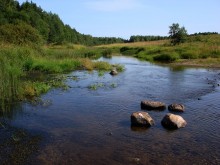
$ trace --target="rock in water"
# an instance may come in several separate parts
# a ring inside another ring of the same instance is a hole
[[[165,128],[172,129],[177,129],[183,127],[185,127],[187,123],[181,116],[172,114],[170,113],[169,113],[162,119],[161,123]]]
[[[111,70],[110,74],[113,75],[117,75],[118,73],[116,69],[112,69],[114,70]]]
[[[171,111],[180,112],[184,112],[185,108],[184,105],[175,103],[176,104],[172,104],[168,106],[168,110]]]
[[[145,101],[141,101],[141,109],[152,110],[162,110],[166,109],[166,104],[161,102],[156,101],[152,101],[144,100]]]
[[[154,121],[151,117],[147,112],[143,112],[140,111],[136,112],[135,112],[131,114],[131,124],[135,126],[146,126],[148,127],[154,125]]]

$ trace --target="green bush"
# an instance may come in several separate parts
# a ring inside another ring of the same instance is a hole
[[[220,57],[220,50],[216,49],[218,50],[215,50],[211,51],[211,57],[216,58]]]
[[[195,59],[199,58],[198,52],[193,50],[188,50],[181,53],[181,58],[184,59]]]
[[[102,53],[103,57],[108,57],[106,58],[111,57],[112,51],[111,49],[105,49]]]
[[[165,62],[173,62],[177,60],[178,58],[179,60],[179,55],[178,54],[173,52],[174,53],[167,54],[163,54],[155,56],[153,58],[154,61]]]
[[[25,45],[42,44],[43,42],[42,37],[40,36],[38,31],[31,26],[25,23],[20,23],[18,24],[7,24],[0,26],[0,41],[11,44],[11,43],[17,45]]]
[[[145,51],[145,48],[139,47],[134,48],[130,47],[123,47],[120,49],[120,53],[124,55],[135,55],[143,51]]]

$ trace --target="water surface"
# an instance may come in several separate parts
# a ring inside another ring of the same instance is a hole
[[[129,164],[209,164],[220,164],[220,97],[218,84],[220,76],[220,70],[188,68],[173,68],[151,64],[147,62],[143,62],[133,58],[120,56],[109,59],[101,58],[99,60],[123,64],[127,70],[114,77],[107,73],[100,77],[97,72],[88,73],[87,71],[79,71],[68,74],[66,82],[70,88],[66,91],[59,89],[54,89],[41,97],[45,103],[34,105],[27,103],[23,103],[19,109],[19,113],[15,113],[14,117],[10,120],[10,124],[17,127],[22,128],[34,133],[42,135],[43,139],[38,152],[33,157],[28,164],[94,164],[98,165],[105,164],[112,164],[116,165]],[[185,113],[180,114],[188,123],[186,127],[178,130],[172,131],[167,130],[161,126],[160,122],[168,110],[160,112],[156,111],[149,111],[149,113],[155,121],[155,125],[147,129],[130,127],[130,117],[131,113],[140,110],[140,102],[145,99],[165,102],[168,105],[176,102],[185,104],[186,109]],[[95,84],[98,86],[97,90],[92,90],[87,87]]]

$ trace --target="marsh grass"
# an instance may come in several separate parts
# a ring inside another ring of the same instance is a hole
[[[102,83],[95,83],[97,84],[92,84],[87,87],[91,90],[97,90],[99,88],[104,87],[104,84]]]
[[[11,50],[5,49],[1,49],[0,52],[0,95],[1,109],[4,109],[5,106],[10,103],[19,98],[19,94],[21,90],[20,85],[20,77],[23,73],[23,61],[25,57],[21,55],[21,54],[20,50],[12,49]]]
[[[71,45],[54,46],[40,47],[35,46],[33,47],[17,47],[19,46],[0,44],[0,51],[0,110],[8,109],[7,107],[15,101],[22,100],[26,97],[30,98],[38,96],[42,93],[44,93],[54,87],[59,87],[63,89],[69,88],[63,83],[63,79],[55,79],[47,81],[38,81],[29,79],[26,75],[30,75],[35,72],[47,74],[67,73],[71,71],[78,70],[97,70],[101,73],[105,71],[110,71],[113,66],[106,62],[96,61],[92,61],[98,58],[105,54],[111,54],[111,48],[105,52],[104,48],[87,47],[83,46]]]

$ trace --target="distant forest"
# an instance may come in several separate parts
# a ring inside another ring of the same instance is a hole
[[[43,9],[32,2],[25,2],[21,4],[15,0],[0,0],[0,42],[17,44],[21,45],[24,44],[33,44],[31,43],[40,44],[55,44],[72,43],[76,44],[89,45],[89,46],[105,44],[118,43],[131,42],[150,41],[167,39],[169,37],[155,36],[131,36],[129,40],[113,37],[94,37],[90,35],[81,34],[77,30],[73,28],[68,25],[64,24],[57,14],[52,13],[44,11]]]

